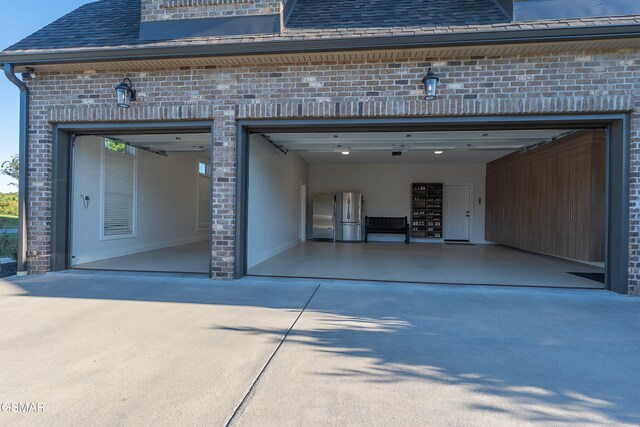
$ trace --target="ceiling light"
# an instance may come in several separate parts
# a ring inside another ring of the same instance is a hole
[[[443,151],[441,150],[437,150],[439,151],[434,151],[434,154],[438,155],[443,154]]]
[[[337,147],[337,151],[341,152],[342,155],[349,155],[350,153],[349,148],[343,148],[342,145],[338,145]]]

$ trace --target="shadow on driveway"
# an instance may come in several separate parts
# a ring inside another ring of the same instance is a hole
[[[377,424],[389,422],[421,422],[504,423],[640,424],[640,372],[635,365],[640,353],[640,300],[601,291],[584,291],[324,282],[240,412],[240,420],[249,425],[265,422],[315,423],[310,405],[325,416],[324,422],[368,421]],[[11,282],[20,296],[169,302],[236,306],[281,309],[300,309],[300,295],[293,296],[303,289],[310,295],[319,280],[305,283],[278,281],[211,282],[207,279],[52,274],[39,278],[16,279]],[[282,337],[288,330],[283,328],[231,326],[212,323],[210,329],[245,335],[249,341],[253,336]],[[346,398],[352,402],[346,409],[342,406]]]

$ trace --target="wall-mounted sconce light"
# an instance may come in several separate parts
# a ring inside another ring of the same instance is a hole
[[[136,90],[133,90],[131,80],[128,78],[124,78],[122,82],[115,87],[117,96],[117,103],[118,107],[125,108],[130,108],[130,102],[136,100]]]
[[[425,100],[435,100],[437,97],[437,86],[439,81],[439,77],[433,73],[430,67],[426,76],[421,80],[424,86],[425,96]]]

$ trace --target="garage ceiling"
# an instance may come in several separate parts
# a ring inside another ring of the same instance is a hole
[[[211,144],[211,133],[182,133],[180,134],[152,134],[130,135],[109,135],[110,138],[121,140],[134,146],[138,146],[169,153],[174,152],[190,152],[197,151],[208,152]]]
[[[296,152],[310,163],[487,163],[517,150],[529,148],[552,141],[574,131],[553,129],[549,130],[470,131],[414,132],[332,133],[272,133],[263,135],[277,145],[287,150]],[[402,151],[402,156],[391,156],[394,151]],[[348,151],[350,155],[342,155],[341,151]],[[437,155],[435,151],[443,151]]]

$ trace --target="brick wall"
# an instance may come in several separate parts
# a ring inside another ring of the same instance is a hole
[[[280,14],[281,10],[281,0],[142,0],[141,4],[142,10],[142,21],[148,21],[182,19],[210,18],[236,16]]]
[[[28,83],[32,90],[30,163],[29,172],[30,185],[29,248],[39,253],[28,261],[29,273],[42,273],[49,269],[49,234],[51,179],[51,122],[211,119],[215,124],[213,177],[216,189],[213,195],[213,265],[215,276],[221,279],[232,278],[234,258],[235,125],[237,117],[265,117],[432,116],[627,111],[640,106],[640,52],[623,51],[554,56],[437,58],[430,60],[328,62],[234,67],[230,66],[60,74],[40,74],[36,80]],[[631,166],[630,247],[630,291],[640,296],[640,113],[633,115]],[[131,78],[138,92],[138,100],[130,110],[116,109],[113,88],[125,75]],[[420,81],[430,66],[441,76],[440,100],[430,103],[423,102]]]

